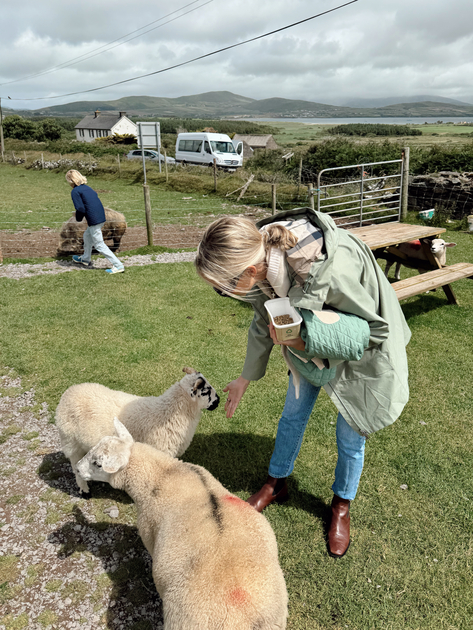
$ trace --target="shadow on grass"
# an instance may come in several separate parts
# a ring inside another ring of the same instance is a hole
[[[56,490],[64,493],[72,497],[78,497],[83,498],[79,491],[72,468],[69,461],[62,452],[59,451],[54,453],[50,453],[44,456],[42,461],[37,470],[39,476],[47,485]],[[96,482],[89,482],[92,498],[97,499],[109,499],[121,504],[130,504],[133,502],[127,494],[119,490],[114,489],[108,483]]]
[[[64,559],[76,554],[91,553],[101,561],[104,573],[95,577],[96,585],[92,584],[92,597],[99,605],[111,588],[106,616],[108,629],[115,630],[126,627],[130,630],[151,630],[157,627],[158,622],[162,622],[162,604],[153,581],[151,569],[151,558],[143,545],[136,528],[121,524],[112,524],[105,522],[90,522],[76,505],[73,514],[74,520],[65,524],[50,534],[48,538],[49,542],[59,546],[58,558]],[[74,605],[81,591],[79,584],[75,594],[72,583],[70,597]]]
[[[247,494],[241,498],[246,498],[259,490],[267,478],[269,462],[273,451],[274,439],[256,434],[240,433],[216,433],[208,435],[197,434],[181,459],[203,466],[221,482],[230,492],[238,494]],[[298,481],[292,474],[288,479],[289,492],[290,498],[287,505],[310,513],[322,522],[326,533],[330,522],[330,507],[319,497],[299,489]]]
[[[439,289],[433,294],[423,294],[417,297],[415,301],[404,303],[401,306],[405,317],[407,321],[416,317],[443,307],[449,304],[444,291]]]

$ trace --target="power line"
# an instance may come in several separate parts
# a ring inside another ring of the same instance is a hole
[[[194,1],[162,17],[110,42],[88,52],[48,69],[7,82],[0,84],[0,86],[8,85],[51,73],[77,64],[104,53],[140,37],[152,31],[162,27],[184,16],[201,8],[215,0],[210,0],[172,19],[133,37],[129,37],[137,32],[165,19],[170,16],[175,14],[200,1],[201,0],[194,0]],[[111,45],[125,38],[130,38],[113,46]]]
[[[137,80],[169,71],[220,53],[264,38],[277,33],[281,32],[335,11],[357,2],[359,0],[351,0],[351,1],[328,10],[283,27],[255,37],[217,50],[174,65],[166,68],[134,77],[96,88],[53,96],[38,97],[32,98],[15,98],[9,97],[11,100],[24,101],[49,100],[93,92],[98,91]]]

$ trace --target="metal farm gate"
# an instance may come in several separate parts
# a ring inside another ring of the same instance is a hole
[[[317,196],[317,210],[332,215],[338,226],[360,226],[367,225],[383,220],[400,220],[404,181],[403,158],[395,160],[323,169],[318,175],[316,192]]]

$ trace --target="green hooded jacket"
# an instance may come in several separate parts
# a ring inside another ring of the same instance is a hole
[[[405,348],[411,335],[395,293],[367,245],[348,231],[337,227],[331,217],[308,208],[299,208],[270,217],[257,223],[258,228],[276,221],[294,221],[305,218],[323,232],[325,253],[310,264],[309,271],[302,287],[292,278],[288,296],[293,307],[320,311],[325,306],[356,315],[367,321],[370,329],[370,344],[359,361],[345,361],[329,360],[330,367],[336,366],[336,376],[324,388],[348,424],[360,434],[366,436],[392,423],[398,418],[409,398],[407,358]],[[251,300],[255,315],[249,330],[247,352],[242,375],[247,380],[258,380],[264,376],[273,344],[269,334],[267,313],[264,304],[268,297],[257,291]]]

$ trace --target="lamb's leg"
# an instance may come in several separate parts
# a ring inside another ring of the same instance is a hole
[[[86,453],[76,451],[68,456],[75,476],[76,481],[81,493],[84,498],[88,498],[90,496],[90,492],[89,487],[87,483],[79,474],[77,468],[77,464],[82,458]]]
[[[400,279],[400,274],[401,264],[402,263],[398,262],[396,264],[395,276],[395,280],[399,281]]]
[[[388,261],[386,262],[385,271],[385,277],[388,277],[389,272],[391,267],[393,264],[393,262]]]

